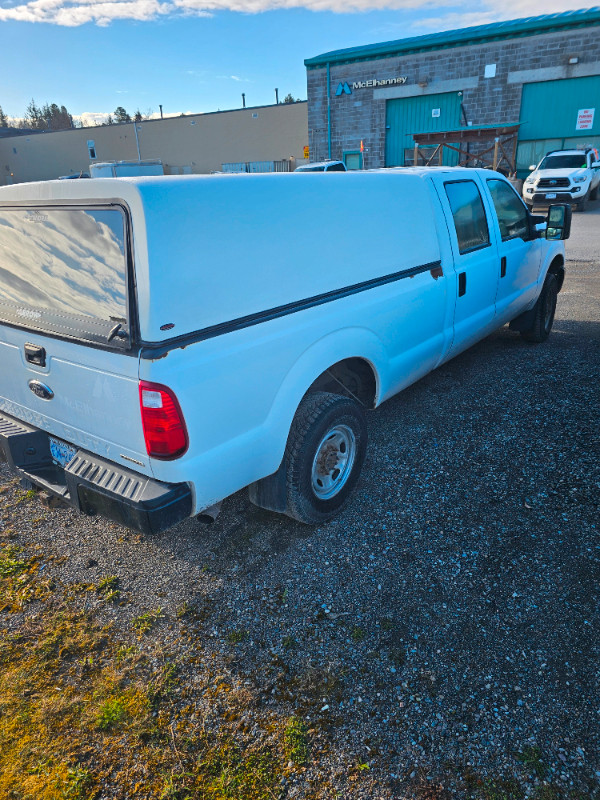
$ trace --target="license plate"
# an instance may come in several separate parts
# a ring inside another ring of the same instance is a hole
[[[54,461],[62,467],[66,467],[77,453],[77,448],[71,446],[52,437],[49,437],[49,442],[51,455]]]
[[[555,199],[556,197],[556,193],[547,193],[546,195],[546,199]]]

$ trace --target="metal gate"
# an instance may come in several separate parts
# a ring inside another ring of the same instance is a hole
[[[519,142],[517,157],[518,177],[527,177],[529,165],[538,163],[542,156],[552,149],[570,149],[590,144],[600,148],[600,75],[591,77],[564,79],[527,84],[523,86],[521,104]],[[585,129],[578,128],[578,121],[583,110],[594,110],[593,123],[592,127]]]
[[[414,150],[412,134],[448,130],[460,127],[462,91],[390,100],[386,104],[386,166],[405,166],[412,165]],[[457,164],[457,155],[448,150],[444,155],[444,164],[450,166]]]

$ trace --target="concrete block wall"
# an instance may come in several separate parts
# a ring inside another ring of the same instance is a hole
[[[330,66],[331,143],[331,158],[342,159],[344,151],[357,150],[362,139],[365,147],[365,168],[385,167],[385,121],[387,100],[456,91],[463,91],[463,105],[469,122],[475,125],[498,125],[519,121],[523,83],[600,74],[600,26],[583,28],[413,54]],[[307,70],[308,122],[311,161],[328,158],[328,148],[326,67]],[[356,89],[350,94],[335,95],[338,85],[374,79],[382,80],[406,75],[405,85]],[[484,78],[486,65],[496,64],[495,78]],[[571,56],[579,58],[576,65],[567,64]]]

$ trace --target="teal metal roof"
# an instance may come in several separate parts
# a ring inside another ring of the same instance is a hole
[[[321,55],[306,59],[304,63],[308,70],[323,67],[328,64],[341,64],[399,56],[513,38],[527,37],[549,32],[600,25],[600,6],[592,8],[495,23],[419,36],[405,39],[332,51]]]

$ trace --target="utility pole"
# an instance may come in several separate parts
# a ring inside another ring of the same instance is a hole
[[[277,104],[279,104],[278,89],[279,88],[275,88],[276,105]]]
[[[162,104],[159,104],[160,114],[161,119],[163,119],[163,108]]]
[[[242,93],[242,96],[243,108],[246,108],[246,104],[245,93]]]

